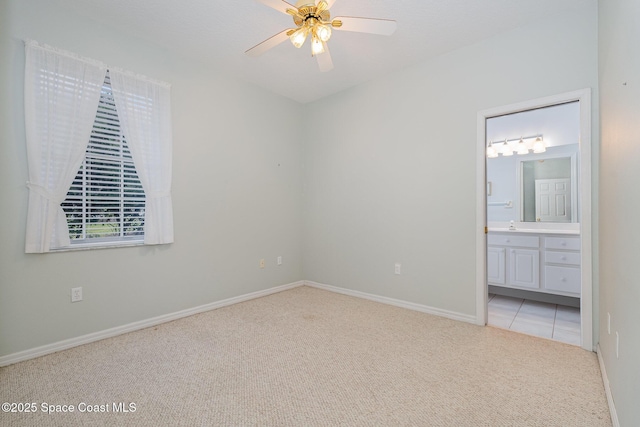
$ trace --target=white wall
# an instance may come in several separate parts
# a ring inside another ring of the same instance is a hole
[[[306,143],[304,154],[305,166],[304,277],[309,280],[409,301],[468,315],[475,315],[476,121],[478,111],[509,104],[584,88],[597,88],[597,2],[586,1],[583,11],[553,17],[453,52],[394,74],[316,102],[308,106],[308,114],[323,117],[326,127],[321,134],[312,135]],[[402,262],[403,275],[394,275],[394,262]],[[548,66],[532,67],[534,61]],[[597,135],[596,119],[593,133]]]
[[[640,2],[633,0],[603,0],[599,6],[599,64],[601,119],[601,156],[600,253],[600,281],[601,285],[600,304],[601,313],[600,332],[600,346],[619,420],[621,426],[635,426],[640,418],[640,333],[640,264],[638,260],[638,243],[640,239],[640,168],[640,56],[637,42],[640,38],[640,28],[637,21],[640,16]],[[611,314],[611,335],[607,330],[607,313]],[[619,357],[616,356],[616,332],[619,336]]]
[[[48,0],[8,0],[0,2],[0,215],[0,356],[216,301],[301,280],[301,231],[302,189],[301,148],[295,136],[303,132],[291,127],[302,115],[298,104],[218,74],[204,65],[181,58],[145,41],[116,33],[104,25],[79,19],[71,11],[59,10]],[[115,66],[171,83],[174,140],[173,181],[175,243],[170,245],[31,255],[23,254],[27,198],[27,171],[24,135],[23,94],[24,51],[22,40],[28,38],[78,53]],[[70,287],[84,287],[84,302],[70,304]],[[265,270],[258,269],[261,257],[268,261]],[[274,261],[280,254],[285,262],[279,268]],[[281,117],[293,118],[282,127]]]
[[[580,136],[580,112],[579,101],[558,105],[490,118],[486,124],[487,141],[499,143],[507,139],[511,141],[518,138],[539,135],[544,136],[545,147],[550,147],[573,144],[578,144]]]

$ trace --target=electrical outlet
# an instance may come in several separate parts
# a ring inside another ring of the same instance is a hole
[[[399,263],[395,263],[395,274],[397,275],[401,275],[401,264]]]
[[[282,256],[278,256],[277,259],[277,265],[282,265]]]
[[[607,331],[609,335],[611,332],[611,318],[610,313],[607,313]]]
[[[616,332],[616,358],[619,358],[619,335],[617,331]]]
[[[263,269],[265,268],[265,260],[263,259],[261,259],[259,263],[260,268]]]
[[[71,288],[71,302],[78,302],[83,300],[82,291],[82,287]]]

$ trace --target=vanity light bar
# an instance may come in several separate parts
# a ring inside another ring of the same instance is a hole
[[[544,140],[543,135],[544,134],[539,134],[532,136],[522,137],[511,139],[506,139],[502,141],[498,141],[495,143],[507,143],[523,140],[528,140],[532,139],[534,140],[539,137]]]
[[[525,154],[529,153],[529,150],[533,149],[535,153],[541,153],[546,151],[542,133],[537,135],[504,140],[496,142],[496,144],[501,144],[501,149],[495,148],[493,141],[489,142],[486,152],[487,158],[496,158],[500,153],[504,156],[509,156],[516,152],[519,154]],[[524,141],[529,141],[532,140],[537,141],[531,148],[531,141],[526,147],[510,147],[510,143],[522,141],[523,145],[528,143]],[[508,150],[504,150],[505,146]]]

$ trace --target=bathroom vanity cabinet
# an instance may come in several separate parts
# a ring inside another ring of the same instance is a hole
[[[581,285],[580,260],[580,235],[567,235],[518,232],[509,232],[489,232],[487,239],[487,273],[489,285],[575,297],[580,297]]]

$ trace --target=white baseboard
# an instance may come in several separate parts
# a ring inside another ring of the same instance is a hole
[[[370,300],[377,302],[469,323],[476,324],[475,316],[450,311],[415,303],[319,283],[311,281],[299,281],[288,284],[227,299],[180,311],[143,320],[97,332],[45,345],[0,357],[0,367],[24,361],[74,347],[157,325],[200,313],[242,302],[280,292],[305,285],[329,291]]]
[[[242,295],[184,310],[120,326],[97,332],[61,341],[30,349],[0,357],[0,367],[31,359],[70,348],[142,329],[219,308],[277,293],[304,285],[304,280],[279,286],[264,290]]]
[[[613,427],[620,427],[616,409],[611,391],[609,382],[603,358],[601,352],[600,346],[598,343],[596,351],[600,367],[605,390],[606,395],[610,412]]]
[[[370,300],[381,303],[408,309],[464,322],[476,324],[476,317],[474,316],[437,308],[424,305],[386,297],[334,286],[319,283],[311,281],[304,281],[305,285],[329,291]]]

